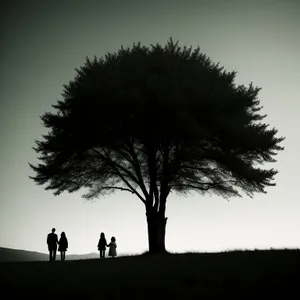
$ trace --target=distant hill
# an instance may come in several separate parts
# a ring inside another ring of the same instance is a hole
[[[38,252],[22,250],[20,249],[13,249],[0,247],[0,262],[12,262],[33,261],[47,261],[49,257],[48,258],[48,254]],[[99,254],[98,253],[94,253],[79,255],[74,254],[68,255],[66,252],[66,260],[74,260],[87,259],[98,258]],[[60,254],[58,251],[57,255],[57,259],[60,260]]]

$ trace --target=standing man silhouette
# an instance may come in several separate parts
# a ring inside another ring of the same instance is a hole
[[[58,238],[56,234],[55,233],[56,228],[52,228],[52,232],[48,234],[47,238],[47,242],[49,253],[49,260],[51,261],[55,261],[56,257],[57,246],[58,242]]]

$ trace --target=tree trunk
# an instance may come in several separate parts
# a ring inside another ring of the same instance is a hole
[[[146,212],[148,229],[148,231],[149,253],[153,254],[154,253],[164,253],[166,252],[165,245],[165,239],[167,217],[166,219],[164,215],[159,212],[157,212],[152,208],[148,208]]]

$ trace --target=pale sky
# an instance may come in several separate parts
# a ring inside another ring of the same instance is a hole
[[[63,85],[74,78],[75,70],[84,64],[86,56],[102,56],[109,52],[117,51],[121,45],[129,46],[140,41],[145,46],[158,42],[164,45],[170,37],[182,45],[198,47],[215,62],[220,62],[228,71],[237,70],[237,83],[248,85],[252,80],[255,86],[262,87],[259,97],[264,108],[262,112],[269,116],[264,121],[279,130],[278,136],[285,136],[286,140],[282,144],[286,148],[277,156],[278,162],[270,166],[280,171],[275,178],[277,186],[268,188],[268,194],[257,194],[253,197],[233,198],[229,201],[215,196],[202,196],[195,194],[185,198],[172,194],[168,198],[166,215],[168,219],[166,241],[166,249],[174,252],[193,251],[216,251],[234,249],[298,248],[300,244],[300,203],[298,197],[300,136],[298,132],[300,106],[299,102],[300,38],[300,1],[276,0],[245,1],[241,0],[173,1],[29,1],[9,1],[1,8],[0,111],[0,246],[47,253],[46,236],[54,226],[59,234],[64,230],[69,240],[69,253],[76,254],[95,252],[100,232],[105,232],[107,239],[115,235],[119,253],[140,253],[148,249],[146,218],[144,206],[137,197],[129,193],[121,192],[91,202],[81,199],[82,191],[72,194],[64,193],[56,197],[41,186],[37,186],[28,176],[34,175],[28,164],[37,162],[37,155],[32,149],[35,139],[40,139],[45,130],[39,118],[44,113],[52,110],[51,105],[62,98]]]

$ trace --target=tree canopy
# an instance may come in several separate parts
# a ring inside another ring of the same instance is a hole
[[[195,191],[202,193],[215,193],[223,197],[240,196],[244,193],[252,197],[255,192],[266,192],[266,187],[275,185],[274,178],[278,171],[261,167],[266,163],[275,162],[277,152],[284,149],[280,144],[285,138],[276,136],[277,130],[262,122],[266,116],[260,113],[262,107],[258,98],[260,89],[251,83],[247,86],[235,84],[236,71],[228,72],[217,63],[213,63],[209,57],[201,53],[199,48],[181,47],[170,39],[164,47],[158,44],[147,47],[135,43],[132,48],[121,48],[118,52],[106,54],[104,58],[86,59],[85,65],[76,70],[76,77],[63,87],[62,100],[53,105],[57,113],[46,113],[40,117],[44,125],[49,131],[40,141],[36,141],[35,151],[40,155],[38,166],[30,165],[37,175],[31,178],[39,185],[48,184],[45,189],[53,190],[55,195],[59,195],[62,191],[74,192],[82,188],[88,188],[85,198],[90,199],[118,190],[128,191],[136,195],[145,205],[147,211],[152,210],[164,216],[166,200],[170,192],[184,193]]]

